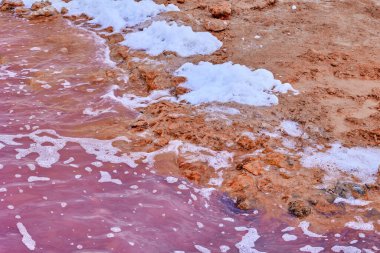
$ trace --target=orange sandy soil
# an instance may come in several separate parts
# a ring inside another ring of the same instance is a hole
[[[124,38],[119,34],[100,35],[106,38],[111,49],[111,56],[118,66],[129,73],[129,83],[118,82],[117,76],[122,74],[120,69],[100,70],[92,78],[105,87],[115,83],[123,87],[119,94],[128,93],[145,96],[152,90],[173,87],[173,96],[187,91],[176,86],[184,80],[170,74],[185,62],[209,61],[215,63],[230,61],[246,65],[252,69],[263,68],[270,70],[283,82],[289,82],[302,93],[296,96],[287,94],[280,96],[280,105],[269,107],[254,107],[232,103],[225,105],[242,111],[240,115],[227,115],[211,114],[204,111],[208,104],[196,108],[185,103],[160,102],[142,109],[128,117],[111,115],[93,119],[90,123],[80,124],[66,131],[67,135],[86,136],[107,139],[122,135],[130,136],[133,140],[132,144],[119,144],[121,149],[127,151],[153,151],[162,148],[171,140],[181,140],[220,151],[225,150],[234,153],[233,166],[224,170],[224,182],[220,189],[234,198],[239,208],[265,210],[268,217],[279,216],[294,224],[307,217],[316,231],[332,231],[343,227],[345,223],[358,214],[366,221],[373,221],[376,229],[380,231],[380,176],[373,185],[364,185],[347,175],[325,182],[323,170],[302,168],[296,151],[308,146],[310,142],[325,145],[338,141],[347,146],[380,146],[380,5],[378,1],[363,0],[351,1],[314,1],[236,0],[230,1],[231,13],[222,20],[211,17],[210,11],[214,5],[221,5],[221,1],[212,0],[198,1],[157,1],[161,3],[174,3],[180,7],[181,12],[163,14],[155,19],[173,20],[193,27],[195,31],[222,30],[213,34],[223,42],[223,47],[211,56],[199,56],[182,58],[171,52],[152,57],[116,44]],[[203,163],[191,163],[173,154],[164,154],[156,158],[156,167],[161,173],[184,177],[203,186],[207,186],[210,178],[215,177],[215,170]],[[292,156],[279,153],[275,149],[282,146],[281,141],[259,133],[263,131],[273,132],[282,121],[287,119],[299,122],[310,138],[296,138],[297,149]],[[366,207],[358,207],[332,203],[337,196],[345,197],[350,195],[373,202]],[[53,12],[51,17],[33,18],[31,22],[48,22],[53,26],[60,22],[62,15]],[[248,131],[261,136],[254,141],[241,134]],[[77,23],[84,23],[87,17],[66,17]],[[258,157],[249,156],[256,150],[264,150]],[[292,4],[296,4],[297,10],[291,10]],[[289,210],[299,218],[288,215]],[[27,10],[19,11],[24,16]],[[45,43],[59,43],[58,40]],[[137,63],[134,57],[141,58]],[[124,30],[129,32],[138,28]]]

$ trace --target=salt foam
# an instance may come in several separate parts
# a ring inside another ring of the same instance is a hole
[[[131,27],[146,21],[162,12],[175,11],[179,11],[178,7],[172,4],[166,6],[162,4],[157,4],[151,0],[133,1],[135,0],[115,0],[111,1],[99,0],[72,0],[68,2],[57,0],[50,0],[53,6],[59,11],[64,7],[68,10],[68,14],[73,15],[80,15],[84,13],[93,19],[88,22],[95,24],[99,24],[103,28],[112,26],[114,30],[119,31],[126,27]],[[37,0],[24,0],[26,7],[30,7]]]
[[[148,27],[141,31],[130,33],[125,36],[125,40],[121,44],[136,50],[144,50],[151,55],[156,56],[165,51],[170,51],[175,52],[182,57],[186,57],[199,54],[202,55],[206,55],[211,54],[220,48],[223,44],[219,40],[210,33],[206,32],[194,32],[190,26],[181,26],[174,22],[167,23],[166,21],[155,21]]]
[[[329,172],[333,172],[337,170],[351,174],[359,179],[364,183],[374,183],[376,180],[376,176],[380,163],[380,148],[369,148],[359,147],[347,148],[338,143],[334,143],[331,148],[324,152],[313,152],[313,151],[303,154],[303,158],[301,159],[302,165],[308,168],[319,167]]]
[[[182,65],[175,73],[176,76],[181,76],[186,77],[187,81],[179,85],[191,91],[178,97],[181,100],[185,100],[193,104],[197,104],[213,102],[223,102],[221,103],[232,102],[256,106],[269,106],[278,104],[278,99],[275,93],[285,93],[289,91],[298,92],[289,84],[283,84],[278,80],[274,79],[273,75],[270,71],[263,69],[252,70],[245,66],[229,62],[221,64],[213,64],[209,62],[201,62],[196,65],[189,63]]]

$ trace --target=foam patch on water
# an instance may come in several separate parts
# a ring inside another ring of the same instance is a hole
[[[120,185],[122,184],[121,180],[117,179],[113,179],[111,176],[109,172],[101,171],[100,172],[101,177],[98,181],[98,182],[103,183],[112,183]]]
[[[166,51],[170,51],[175,52],[182,57],[186,57],[194,55],[207,55],[211,54],[220,48],[223,44],[219,40],[210,33],[206,32],[194,32],[190,26],[181,26],[174,22],[167,23],[166,21],[156,21],[142,31],[127,34],[124,41],[121,44],[136,50],[145,50],[150,55],[156,56]]]
[[[353,246],[342,246],[336,245],[338,246],[334,246],[330,249],[334,252],[353,253],[359,253],[363,252],[358,248]]]
[[[95,117],[105,113],[112,113],[117,111],[110,109],[112,108],[101,109],[95,110],[91,108],[86,108],[83,110],[83,114],[86,115],[91,116],[95,116]]]
[[[5,80],[9,78],[13,78],[16,77],[17,74],[14,72],[8,70],[9,66],[3,65],[4,66],[0,66],[0,80]]]
[[[186,77],[187,81],[179,86],[192,90],[190,92],[179,96],[180,100],[185,100],[193,104],[199,104],[213,102],[219,102],[224,103],[229,102],[233,102],[255,106],[269,106],[278,104],[278,99],[275,93],[285,93],[289,91],[296,92],[289,83],[283,84],[278,80],[274,79],[273,75],[270,71],[263,69],[258,69],[254,71],[245,66],[229,62],[221,64],[213,64],[209,62],[201,62],[196,65],[191,63],[187,63],[181,66],[175,73],[176,76],[181,76]]]
[[[334,203],[343,203],[355,206],[365,206],[371,203],[371,201],[367,201],[353,198],[353,197],[345,199],[346,198],[337,197],[334,201]]]
[[[160,154],[173,153],[178,156],[179,155],[183,158],[188,162],[204,162],[209,166],[217,170],[228,167],[231,165],[233,154],[226,151],[216,151],[189,143],[187,143],[177,140],[169,141],[168,145],[156,151],[150,152],[137,152],[131,153],[131,157],[136,160],[143,159],[142,162],[146,163],[152,167],[155,161],[155,157]]]
[[[170,176],[169,176],[165,178],[166,181],[171,184],[174,183],[176,183],[178,180],[178,178]]]
[[[67,143],[71,142],[78,143],[87,153],[95,156],[97,160],[104,162],[119,163],[123,163],[131,167],[135,167],[138,165],[126,154],[120,154],[120,150],[112,145],[113,142],[120,141],[131,142],[127,137],[120,137],[110,140],[100,140],[89,138],[82,138],[64,137],[59,135],[53,130],[37,130],[29,134],[5,135],[0,135],[0,141],[8,145],[17,146],[21,144],[13,140],[20,138],[29,138],[34,142],[27,148],[22,148],[16,149],[17,152],[16,159],[21,159],[31,154],[37,154],[36,162],[40,166],[46,168],[51,168],[53,164],[57,163],[59,161],[60,157],[59,151],[65,147]]]
[[[200,245],[196,245],[194,246],[199,252],[204,253],[211,253],[211,251],[205,247],[204,247]]]
[[[286,233],[282,235],[282,239],[287,242],[290,241],[292,241],[297,240],[297,236],[290,234]]]
[[[114,30],[119,31],[126,27],[131,27],[146,21],[162,12],[175,11],[179,11],[178,7],[172,4],[166,6],[162,4],[157,4],[151,0],[133,1],[135,0],[115,0],[111,1],[99,0],[72,0],[66,3],[66,2],[59,0],[49,0],[55,8],[60,11],[64,7],[68,9],[70,15],[80,15],[83,13],[94,19],[88,22],[95,24],[99,24],[103,28],[112,26]],[[31,7],[32,4],[38,1],[32,0],[24,0],[24,2],[27,7]]]
[[[36,243],[32,238],[30,234],[28,232],[26,228],[21,222],[17,223],[17,227],[19,231],[22,236],[22,241],[27,248],[32,251],[35,250],[36,244]]]
[[[373,183],[376,181],[376,177],[380,163],[380,148],[367,148],[359,147],[347,148],[340,145],[342,144],[334,143],[331,148],[324,152],[315,152],[315,149],[303,154],[303,158],[301,160],[303,166],[309,168],[317,167],[325,170],[328,172],[333,172],[337,170],[351,174],[359,179],[364,183]]]
[[[195,162],[202,162],[215,169],[218,176],[210,181],[210,185],[221,185],[223,178],[223,169],[231,166],[234,154],[224,151],[215,151],[207,148],[176,140],[171,142],[166,146],[158,150],[151,152],[121,152],[121,150],[113,146],[114,141],[118,141],[131,142],[127,137],[119,137],[109,140],[101,140],[89,138],[62,137],[53,130],[37,130],[29,134],[0,135],[0,143],[17,147],[22,144],[15,141],[20,138],[30,138],[33,142],[29,147],[23,148],[16,148],[16,159],[21,159],[32,154],[37,154],[36,163],[43,168],[50,168],[60,160],[60,151],[70,142],[79,144],[85,151],[88,154],[94,155],[98,162],[91,163],[95,166],[101,167],[103,162],[108,162],[118,164],[124,164],[133,168],[137,167],[137,160],[146,163],[148,168],[153,168],[156,156],[165,153],[173,153],[177,156],[181,156],[185,160],[190,163]],[[113,179],[108,177],[107,172],[101,172],[101,177],[100,181],[118,183]],[[75,165],[69,163],[73,161],[71,158],[61,163],[75,167]],[[29,179],[33,181],[39,180],[40,182],[44,178],[32,177]]]
[[[46,177],[40,177],[34,176],[30,176],[28,179],[28,181],[29,183],[39,181],[50,181],[50,178]]]
[[[124,106],[131,109],[143,108],[155,103],[165,100],[170,101],[174,101],[177,100],[173,97],[172,97],[169,90],[156,90],[152,92],[149,96],[145,97],[138,96],[133,94],[125,94],[121,97],[116,96],[114,91],[118,89],[118,87],[117,86],[113,86],[110,91],[106,94],[101,97],[104,98],[108,98],[120,103]]]
[[[364,222],[362,218],[358,216],[355,217],[356,221],[351,221],[346,223],[345,226],[346,227],[356,230],[359,230],[370,231],[374,230],[374,227],[373,222],[367,222],[369,223]]]
[[[305,252],[314,253],[318,253],[323,251],[325,249],[322,247],[315,247],[308,245],[305,246],[301,248],[300,247],[300,251]]]
[[[298,227],[300,227],[304,234],[310,237],[320,238],[325,237],[327,237],[313,232],[309,230],[310,224],[310,223],[306,221],[302,221],[302,223],[301,221]]]
[[[241,241],[234,245],[237,249],[238,247],[239,253],[257,253],[261,252],[257,250],[253,247],[255,247],[255,243],[260,237],[256,229],[255,228],[237,227],[234,229],[237,231],[247,231],[247,233],[243,236]]]

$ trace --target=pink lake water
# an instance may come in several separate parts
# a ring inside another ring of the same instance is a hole
[[[349,230],[340,231],[339,237],[329,233],[321,235],[305,232],[299,227],[284,229],[289,226],[280,219],[268,219],[261,210],[242,211],[234,207],[233,201],[220,192],[214,191],[208,195],[201,189],[184,179],[167,178],[143,163],[133,167],[121,153],[112,153],[112,140],[89,139],[84,136],[66,136],[83,123],[91,124],[95,119],[119,116],[132,117],[131,113],[99,99],[110,87],[98,80],[98,70],[110,67],[104,63],[105,48],[94,42],[95,37],[85,30],[79,30],[62,21],[42,23],[28,21],[0,14],[0,55],[3,59],[0,70],[0,252],[135,252],[325,252],[375,252],[380,247],[378,235],[372,232]],[[84,115],[83,110],[88,107],[100,107],[105,108],[111,106],[114,112],[93,116]],[[65,41],[61,39],[69,34],[72,38]]]

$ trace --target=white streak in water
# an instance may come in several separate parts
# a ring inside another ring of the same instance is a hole
[[[20,233],[23,237],[22,236],[22,241],[29,250],[35,250],[36,243],[32,238],[23,224],[19,222],[18,224],[17,222],[17,227]]]
[[[310,237],[314,237],[318,238],[327,237],[313,232],[312,232],[308,229],[310,225],[310,223],[306,221],[302,221],[302,223],[301,221],[298,227],[300,227],[304,234]]]

